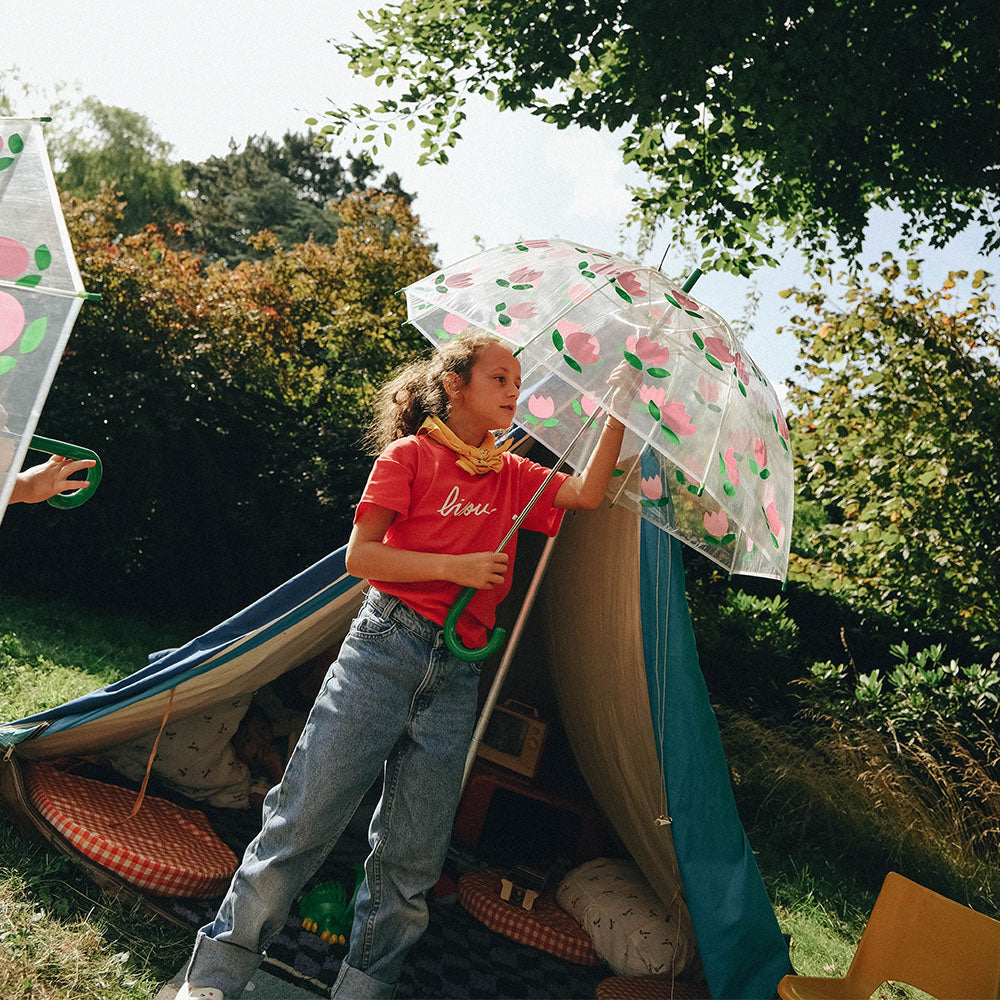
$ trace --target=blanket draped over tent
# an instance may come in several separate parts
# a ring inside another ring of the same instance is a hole
[[[681,923],[693,928],[712,997],[769,1000],[789,967],[788,952],[737,814],[718,729],[699,667],[684,589],[684,573],[677,541],[626,512],[612,509],[567,518],[538,601],[561,719],[590,790],[659,897]],[[218,626],[180,647],[155,655],[147,666],[115,684],[30,718],[0,726],[0,745],[11,747],[15,757],[40,760],[95,751],[159,728],[167,708],[176,720],[222,699],[254,690],[341,641],[362,597],[364,582],[347,575],[341,548]]]

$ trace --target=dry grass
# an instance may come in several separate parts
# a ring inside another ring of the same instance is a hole
[[[833,857],[841,857],[868,887],[876,889],[887,871],[896,870],[921,883],[995,917],[1000,911],[1000,873],[994,861],[1000,844],[1000,786],[983,761],[991,758],[945,734],[932,733],[904,745],[871,730],[837,728],[818,719],[781,728],[766,726],[733,710],[719,710],[720,723],[741,806],[751,824],[781,827],[790,845],[812,841]]]
[[[189,952],[192,934],[157,922],[136,905],[122,903],[101,894],[74,863],[23,839],[17,832],[4,825],[0,827],[0,996],[5,1000],[149,1000],[174,973]]]

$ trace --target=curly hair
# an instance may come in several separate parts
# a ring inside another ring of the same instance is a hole
[[[502,344],[501,339],[484,332],[476,332],[460,337],[441,346],[428,356],[409,362],[396,372],[376,393],[374,404],[374,422],[365,438],[371,454],[379,454],[393,441],[416,432],[429,415],[446,421],[450,408],[450,400],[443,384],[445,373],[454,372],[467,384],[473,367],[487,346]]]

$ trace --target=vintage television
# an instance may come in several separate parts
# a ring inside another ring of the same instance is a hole
[[[536,773],[546,738],[547,724],[541,720],[537,711],[531,707],[512,700],[508,700],[495,707],[477,752],[477,756],[530,778]]]

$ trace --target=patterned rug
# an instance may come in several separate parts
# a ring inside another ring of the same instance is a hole
[[[606,967],[587,967],[570,963],[492,932],[468,913],[452,895],[429,901],[429,924],[427,932],[410,952],[397,989],[396,1000],[589,1000],[595,996],[597,984],[613,973]],[[268,957],[264,967],[268,972],[318,996],[328,996],[347,948],[326,942],[301,927],[301,918],[295,909],[267,949]],[[368,853],[362,830],[353,834],[349,829],[309,886],[336,879],[346,884],[352,879],[352,866]],[[246,844],[257,832],[259,820],[245,812],[209,809],[205,812],[222,839],[241,857]],[[219,900],[180,900],[160,901],[169,914],[196,929],[213,920]],[[450,860],[447,872],[457,880],[458,872]]]
[[[397,1000],[527,1000],[581,1000],[594,997],[598,983],[612,974],[606,967],[581,967],[495,934],[470,915],[455,901],[431,900],[429,906],[429,925],[426,934],[410,952],[396,992]],[[326,944],[317,936],[302,929],[297,917],[289,917],[282,932],[271,943],[265,968],[270,972],[320,996],[328,995],[347,947]],[[167,908],[194,928],[213,919],[216,905],[198,901],[175,901]]]

